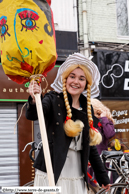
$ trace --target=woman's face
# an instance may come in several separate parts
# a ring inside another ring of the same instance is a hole
[[[81,68],[77,68],[73,70],[69,75],[66,82],[66,88],[69,94],[70,92],[71,96],[78,96],[78,98],[83,91],[84,91],[86,84],[86,78],[84,73],[82,69]]]

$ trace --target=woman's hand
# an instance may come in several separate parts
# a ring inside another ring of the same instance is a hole
[[[39,93],[41,95],[42,92],[41,85],[38,85],[37,82],[32,80],[30,83],[29,88],[28,86],[29,93],[31,96],[33,100],[33,103],[35,103],[35,98],[34,94]]]
[[[109,184],[105,186],[102,184],[102,188],[106,189],[106,191],[109,191],[110,189],[110,184]]]

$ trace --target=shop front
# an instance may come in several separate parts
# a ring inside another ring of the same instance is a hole
[[[117,138],[121,140],[126,146],[125,147],[126,150],[129,150],[129,53],[120,51],[102,50],[97,50],[93,52],[94,56],[94,61],[97,65],[99,69],[101,75],[100,86],[100,94],[99,98],[111,111],[113,117],[115,121],[115,129],[116,133],[115,138]]]

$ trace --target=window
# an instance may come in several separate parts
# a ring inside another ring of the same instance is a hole
[[[17,134],[14,135],[14,127],[17,120],[17,114],[16,105],[8,104],[8,105],[4,103],[0,103],[0,186],[18,186],[19,184],[19,167],[18,148],[18,143]]]

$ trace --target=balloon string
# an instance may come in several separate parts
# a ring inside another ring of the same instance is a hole
[[[34,80],[39,81],[40,76],[44,82],[44,79],[46,83],[46,87],[43,89],[43,93],[44,93],[48,86],[48,83],[46,78],[41,74],[34,74],[36,75],[31,75],[30,78],[30,80],[33,80],[32,88],[32,92],[33,92]],[[16,134],[16,126],[21,117],[23,110],[24,106],[25,108],[26,103],[24,103],[21,109],[20,115],[18,119],[15,124],[14,129],[14,134]],[[33,94],[35,97],[34,93]]]
[[[41,74],[35,74],[30,76],[30,80],[34,79],[36,79],[34,80],[39,79],[39,77],[43,77],[43,75]]]
[[[45,89],[44,87],[43,89],[43,93],[45,93],[46,88],[47,90],[48,84],[46,77],[43,76],[42,79],[43,82],[45,79],[46,85]]]
[[[37,81],[38,82],[41,77],[43,82],[44,80],[46,82],[46,86],[47,87],[43,88],[42,92],[43,91],[44,94],[46,89],[47,89],[48,85],[48,83],[46,77],[45,77],[41,74],[34,74],[36,75],[31,75],[30,78],[30,80],[33,80],[32,91],[33,91],[34,80],[35,81]],[[34,93],[33,94],[35,97]]]
[[[33,82],[32,87],[32,93],[34,97],[36,96],[35,95],[33,91],[34,82],[34,78],[32,81]],[[35,103],[35,98],[34,100]]]
[[[14,130],[14,134],[16,134],[16,126],[21,117],[23,110],[24,106],[25,108],[26,103],[24,103],[21,110],[20,115],[16,123],[15,122]]]

